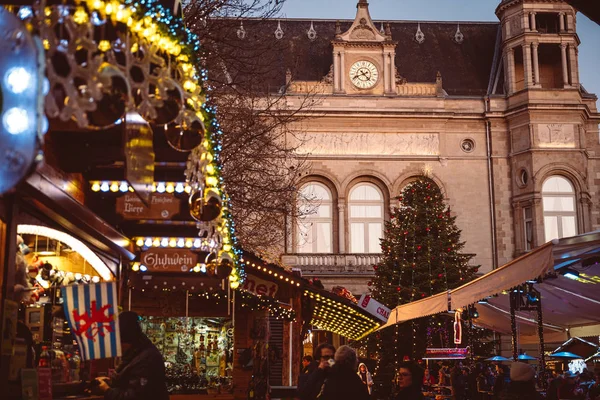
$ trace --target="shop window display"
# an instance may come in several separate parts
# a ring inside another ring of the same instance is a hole
[[[90,364],[83,361],[65,318],[60,288],[66,285],[96,283],[102,281],[96,270],[91,266],[83,256],[64,243],[55,239],[39,235],[23,233],[16,237],[17,251],[14,269],[15,282],[13,299],[18,306],[18,328],[14,348],[15,357],[11,358],[11,373],[8,379],[14,381],[18,379],[20,370],[24,368],[46,368],[50,370],[53,384],[62,384],[77,383],[84,379],[90,379]]]
[[[142,317],[141,325],[144,332],[163,354],[167,369],[167,381],[169,392],[176,393],[227,392],[231,389],[233,360],[233,330],[231,320],[226,318],[206,318],[194,317],[184,318]]]

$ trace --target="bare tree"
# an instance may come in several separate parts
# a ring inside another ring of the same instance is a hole
[[[253,0],[197,0],[183,5],[186,24],[200,37],[203,49],[203,61],[209,73],[210,99],[217,107],[217,116],[224,132],[222,153],[223,175],[226,190],[232,201],[232,211],[239,237],[243,247],[274,260],[281,254],[284,237],[285,216],[298,216],[296,201],[299,181],[307,169],[304,157],[297,154],[297,146],[302,140],[298,127],[314,100],[312,95],[304,96],[299,106],[289,109],[286,102],[289,69],[294,67],[286,58],[288,42],[276,38],[273,33],[277,24],[275,18],[280,14],[283,1]]]

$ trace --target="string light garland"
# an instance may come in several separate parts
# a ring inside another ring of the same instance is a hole
[[[248,266],[273,276],[281,281],[288,283],[293,286],[300,287],[302,278],[296,276],[286,271],[282,268],[275,266],[271,265],[267,265],[248,260],[246,255],[240,258],[240,265],[244,266]]]
[[[366,314],[358,309],[343,302],[335,299],[333,294],[327,295],[316,292],[309,289],[305,289],[304,296],[314,301],[314,306],[313,317],[311,324],[321,329],[333,332],[354,340],[358,340],[366,336],[378,328],[380,324],[377,318]]]
[[[252,310],[268,310],[271,316],[277,319],[281,319],[288,322],[295,321],[296,317],[296,313],[293,309],[282,307],[276,299],[266,296],[256,296],[245,291],[240,291],[239,295],[241,298],[241,307],[245,308],[249,308]]]
[[[115,193],[121,193],[134,192],[134,191],[127,181],[114,181],[107,180],[101,181],[96,180],[89,182],[92,192]],[[191,191],[191,186],[183,182],[155,182],[152,187],[152,192],[165,193],[185,193],[189,194]]]

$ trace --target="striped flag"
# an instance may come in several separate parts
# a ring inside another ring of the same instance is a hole
[[[120,335],[118,321],[118,313],[117,290],[115,281],[106,283],[70,285],[61,288],[65,314],[72,332],[78,343],[83,358],[87,360],[121,356]]]

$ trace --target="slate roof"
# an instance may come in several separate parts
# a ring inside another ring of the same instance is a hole
[[[443,87],[449,95],[474,96],[482,96],[487,93],[498,36],[500,23],[488,22],[460,22],[460,30],[465,38],[460,45],[453,40],[458,26],[456,22],[420,22],[420,28],[426,38],[420,45],[415,39],[418,23],[410,21],[385,21],[390,23],[393,40],[397,42],[396,53],[396,65],[399,74],[410,82],[435,82],[437,70],[441,72],[443,80]],[[244,26],[247,36],[239,44],[241,48],[250,49],[253,41],[273,41],[273,54],[270,62],[271,72],[266,83],[273,90],[285,84],[285,70],[290,69],[294,80],[305,81],[320,80],[327,74],[332,64],[332,46],[331,42],[334,38],[336,21],[327,20],[283,19],[281,20],[244,20]],[[311,40],[306,36],[312,22],[317,35],[316,40]],[[283,39],[277,40],[274,34],[279,22],[284,33]],[[341,20],[341,29],[344,33],[351,25],[353,20]],[[379,28],[382,21],[374,21],[375,25]]]

